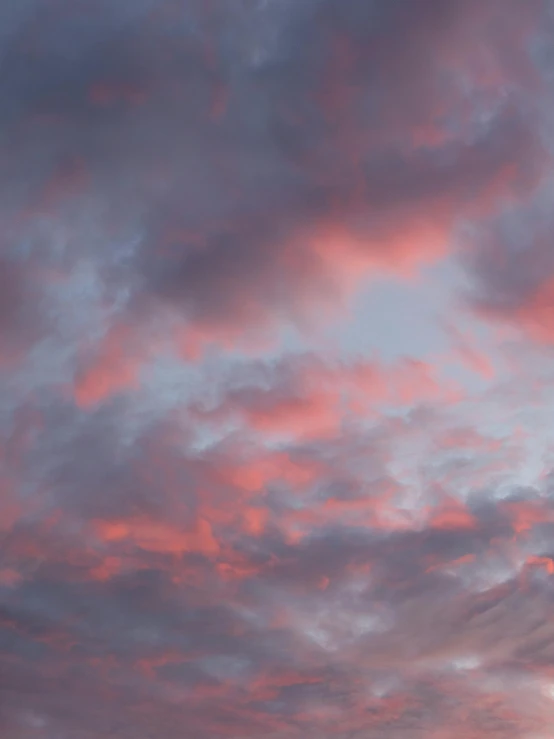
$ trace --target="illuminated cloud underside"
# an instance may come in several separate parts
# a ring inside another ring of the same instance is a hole
[[[23,0],[0,7],[0,217],[0,734],[7,739],[296,739],[419,739],[548,739],[554,720],[554,360],[554,250],[552,243],[552,58],[554,9],[548,0]]]

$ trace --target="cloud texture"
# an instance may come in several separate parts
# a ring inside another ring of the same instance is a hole
[[[550,412],[554,398],[554,250],[552,246],[552,4],[546,0],[20,0],[0,8],[0,733],[7,739],[219,739],[506,738],[548,739],[554,719],[554,438]],[[379,316],[363,308],[379,293]]]

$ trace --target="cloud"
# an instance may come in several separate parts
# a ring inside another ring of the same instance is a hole
[[[7,739],[178,738],[185,733],[193,739],[396,736],[543,737],[552,724],[551,601],[553,508],[551,299],[548,64],[541,55],[551,33],[547,4],[533,0],[376,0],[326,0],[78,2],[31,0],[0,10],[0,166],[2,234],[0,248],[0,700],[0,728]],[[364,336],[366,355],[332,342],[324,328],[335,321],[339,335],[357,309],[353,297],[385,276],[401,290],[406,281],[432,292],[444,278],[435,321],[450,344],[389,360],[388,335]]]
[[[66,258],[94,257],[114,290],[123,291],[135,322],[167,305],[207,333],[237,335],[249,324],[302,319],[350,291],[363,273],[382,269],[403,270],[444,255],[455,221],[494,210],[496,200],[532,183],[544,162],[534,114],[520,91],[537,77],[525,49],[539,7],[511,0],[509,12],[497,3],[466,3],[462,12],[454,2],[376,3],[369,9],[358,0],[344,2],[268,3],[248,9],[217,4],[208,12],[201,3],[140,3],[135,9],[85,3],[78,8],[43,4],[9,36],[5,51],[9,72],[4,115],[7,153],[4,178],[18,183],[7,205],[27,239],[41,213],[46,213],[48,240],[61,219],[71,235]],[[227,103],[215,117],[210,113],[223,95]],[[505,18],[501,29],[490,30],[498,12]],[[135,243],[127,253],[121,243]]]
[[[61,397],[21,413],[11,440],[10,473],[20,491],[31,490],[34,504],[15,515],[2,545],[1,614],[4,658],[12,666],[6,690],[15,696],[3,720],[6,731],[63,732],[149,732],[145,725],[168,736],[178,736],[183,719],[200,735],[292,735],[301,730],[335,731],[345,736],[369,727],[377,732],[430,730],[447,732],[453,714],[478,737],[528,731],[535,709],[527,692],[530,680],[548,680],[542,653],[549,639],[549,552],[540,529],[550,520],[551,499],[539,488],[520,490],[498,500],[494,471],[514,457],[509,444],[521,446],[523,437],[500,441],[460,424],[468,399],[453,403],[439,394],[423,400],[411,394],[397,397],[409,414],[400,419],[390,410],[329,434],[278,441],[251,425],[247,415],[227,439],[197,446],[202,421],[193,394],[177,414],[128,421],[134,393],[84,411]],[[293,356],[273,374],[254,360],[239,371],[244,384],[262,370],[266,385],[257,388],[258,403],[304,366]],[[359,365],[342,368],[341,385],[359,376]],[[234,373],[220,367],[223,389]],[[423,491],[414,497],[413,479],[424,481]],[[548,720],[548,700],[541,701],[540,713]],[[51,687],[54,675],[64,691]],[[468,701],[477,708],[469,719]],[[224,407],[229,395],[218,395]]]

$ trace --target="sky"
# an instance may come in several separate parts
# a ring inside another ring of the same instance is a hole
[[[553,739],[554,728],[554,2],[542,0],[3,0],[0,11],[0,735],[11,739]]]

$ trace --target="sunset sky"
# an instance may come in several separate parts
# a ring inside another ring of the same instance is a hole
[[[1,739],[554,739],[554,2],[550,0],[3,0],[0,4],[0,728]]]

